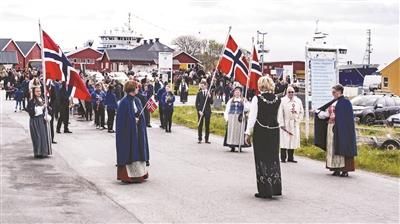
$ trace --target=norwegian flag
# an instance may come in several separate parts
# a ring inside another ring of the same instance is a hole
[[[157,110],[158,106],[157,105],[151,97],[146,104],[146,107],[149,112],[152,113],[156,110]]]
[[[250,77],[249,84],[249,89],[257,90],[255,91],[258,92],[258,83],[257,85],[258,80],[262,75],[262,71],[258,58],[257,52],[255,48],[256,47],[253,47],[253,51],[251,61]]]
[[[219,60],[218,69],[219,70],[224,73],[231,78],[233,78],[245,87],[247,85],[248,73],[248,63],[243,53],[238,46],[230,34],[228,40],[224,49],[224,51],[220,61]]]
[[[46,79],[54,80],[58,80],[65,81],[68,88],[67,90],[70,96],[80,99],[85,100],[90,100],[90,95],[82,79],[79,74],[74,68],[60,48],[50,37],[46,32],[42,31],[44,57],[46,73]]]

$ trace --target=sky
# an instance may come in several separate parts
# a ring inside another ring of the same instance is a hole
[[[329,34],[329,43],[348,47],[347,59],[357,63],[361,63],[365,52],[366,44],[366,30],[371,28],[373,52],[371,56],[371,62],[383,66],[399,56],[399,0],[249,0],[245,1],[231,0],[134,0],[88,1],[80,0],[58,1],[43,0],[39,1],[21,0],[2,0],[0,4],[0,38],[12,38],[16,40],[39,40],[38,24],[39,18],[43,28],[65,51],[82,46],[88,40],[98,41],[98,35],[103,34],[105,30],[121,27],[127,22],[128,13],[132,13],[132,22],[134,29],[146,39],[159,37],[161,42],[170,45],[174,38],[181,35],[193,35],[199,38],[214,39],[222,43],[226,40],[229,25],[232,27],[231,34],[236,41],[242,48],[251,49],[252,38],[257,39],[257,30],[268,33],[265,37],[265,45],[270,51],[265,57],[265,61],[296,60],[304,60],[305,43],[311,40],[316,27],[316,20],[319,20],[319,30]]]

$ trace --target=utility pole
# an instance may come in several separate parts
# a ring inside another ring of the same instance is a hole
[[[267,32],[262,32],[258,30],[257,31],[257,43],[259,46],[259,48],[258,53],[260,54],[260,58],[262,70],[262,74],[264,75],[264,53],[268,53],[269,51],[265,49],[264,41],[265,39],[265,35],[267,35]]]

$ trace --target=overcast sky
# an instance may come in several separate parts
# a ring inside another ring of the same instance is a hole
[[[140,1],[132,0],[88,1],[80,0],[58,1],[43,0],[39,1],[23,0],[1,0],[0,7],[0,38],[12,38],[16,40],[39,40],[38,29],[38,19],[40,18],[44,30],[65,50],[70,50],[76,46],[81,47],[85,41],[91,39],[98,41],[97,36],[115,27],[121,27],[127,22],[128,12],[132,12],[132,21],[135,29],[146,38],[160,37],[162,42],[169,45],[174,37],[181,35],[194,35],[200,38],[214,39],[224,43],[229,26],[233,26],[231,33],[241,47],[251,49],[251,37],[256,37],[256,31],[269,32],[264,42],[271,52],[265,56],[266,61],[289,60],[304,60],[304,47],[306,42],[310,40],[315,29],[315,20],[319,18],[319,29],[324,32],[329,33],[330,43],[343,45],[348,48],[348,58],[355,63],[361,63],[365,51],[366,41],[366,29],[372,29],[372,42],[373,46],[372,63],[384,64],[389,63],[399,56],[399,0],[248,0],[244,1],[222,0],[150,0]]]

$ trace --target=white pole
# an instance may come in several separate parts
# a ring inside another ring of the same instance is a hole
[[[305,50],[305,110],[306,116],[305,131],[307,142],[309,138],[309,131],[310,133],[309,126],[310,122],[309,107],[309,88],[310,82],[309,65],[308,48],[306,45]]]
[[[245,92],[243,104],[245,104],[246,99],[247,101],[247,96],[248,92],[249,84],[251,76],[251,70],[253,59],[253,55],[255,47],[254,46],[254,36],[252,39],[252,53],[249,64],[248,71],[248,75],[246,85],[246,90]],[[243,127],[244,122],[245,124],[244,109],[243,107],[242,116],[242,120],[240,129],[239,144],[239,151],[240,153],[242,151],[242,147],[241,143],[243,138],[244,133],[242,133]],[[259,63],[258,61],[257,63]]]
[[[44,51],[43,32],[41,26],[40,19],[39,21],[39,31],[40,39],[41,53],[42,71],[43,77],[44,91],[44,95],[45,103],[47,106],[48,108],[49,104],[48,106],[47,88],[46,71],[44,56]],[[50,156],[52,153],[52,140],[50,130],[50,126],[49,121],[47,121],[48,114],[48,110],[46,107],[45,113],[45,118],[47,129],[49,152]]]

